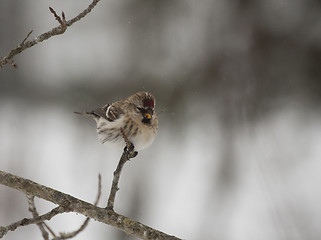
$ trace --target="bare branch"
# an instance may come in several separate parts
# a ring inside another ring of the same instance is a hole
[[[180,239],[157,230],[110,210],[98,207],[64,193],[42,185],[36,183],[30,180],[19,177],[6,172],[0,171],[0,184],[16,189],[26,194],[33,195],[59,205],[62,209],[79,213],[98,221],[115,227],[123,231],[129,235],[135,236],[142,239],[149,240],[178,240]],[[0,233],[7,231],[7,228],[0,227]]]
[[[0,66],[1,68],[8,63],[15,67],[17,67],[17,66],[13,60],[13,57],[18,54],[19,54],[23,51],[39,43],[50,38],[50,37],[64,33],[66,29],[74,23],[78,21],[82,18],[86,16],[97,4],[100,0],[93,0],[91,4],[82,12],[75,17],[68,21],[66,21],[65,16],[65,15],[62,11],[62,19],[60,18],[52,8],[50,8],[50,10],[54,15],[57,21],[59,22],[60,26],[56,27],[49,31],[40,35],[32,40],[28,41],[25,40],[29,37],[30,33],[29,33],[27,37],[23,40],[21,44],[20,44],[9,52],[7,55],[3,56],[0,60]]]

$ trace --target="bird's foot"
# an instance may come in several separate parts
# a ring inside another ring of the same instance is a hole
[[[138,152],[134,150],[134,146],[130,141],[129,143],[126,147],[125,145],[124,152],[126,153],[128,160],[131,158],[133,158],[137,156]]]

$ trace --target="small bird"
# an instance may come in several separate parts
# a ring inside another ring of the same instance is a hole
[[[74,112],[76,113],[93,117],[97,124],[97,131],[99,139],[102,143],[109,142],[113,142],[123,147],[128,146],[126,142],[127,140],[133,144],[135,150],[139,151],[149,146],[153,142],[158,130],[158,121],[157,116],[155,113],[155,107],[156,101],[154,96],[147,92],[139,92],[123,100],[118,101],[111,104],[107,104],[104,106],[88,112]]]

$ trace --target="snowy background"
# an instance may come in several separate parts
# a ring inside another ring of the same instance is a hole
[[[157,111],[167,108],[159,117],[159,132],[152,146],[140,152],[137,158],[126,164],[120,180],[120,190],[116,196],[115,211],[157,229],[184,239],[263,240],[313,240],[321,238],[321,184],[321,5],[319,1],[287,0],[241,0],[237,1],[215,0],[163,0],[101,0],[89,15],[69,28],[64,34],[43,42],[15,57],[18,69],[7,66],[0,70],[0,169],[27,178],[92,203],[97,193],[98,172],[102,174],[103,192],[99,206],[106,207],[113,172],[118,162],[121,152],[99,143],[96,133],[94,121],[74,115],[73,111],[88,110],[126,97],[138,91],[145,90],[154,94],[157,100]],[[32,39],[58,25],[47,7],[52,6],[58,13],[64,11],[68,20],[87,7],[90,1],[38,1],[0,0],[0,56],[4,55],[24,39],[29,31],[33,30]],[[5,226],[30,215],[25,196],[19,192],[0,185],[0,225]],[[74,239],[80,240],[89,239],[134,239],[114,228],[91,220],[87,229]],[[84,220],[84,216],[69,213],[54,218],[49,224],[56,232],[75,230]],[[37,226],[27,226],[7,234],[4,239],[42,239]],[[38,199],[36,203],[40,214],[49,211],[54,205]]]

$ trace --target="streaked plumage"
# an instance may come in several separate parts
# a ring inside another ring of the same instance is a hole
[[[103,143],[108,142],[112,142],[116,143],[122,147],[126,146],[121,130],[121,128],[128,139],[134,146],[136,151],[139,151],[149,146],[153,141],[157,133],[158,127],[158,121],[155,112],[155,99],[153,95],[147,92],[139,92],[123,100],[118,101],[111,104],[108,104],[102,107],[89,112],[81,113],[77,113],[91,116],[94,118],[97,124],[97,131],[99,139]]]

